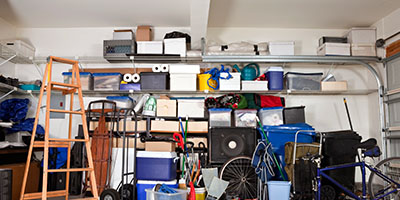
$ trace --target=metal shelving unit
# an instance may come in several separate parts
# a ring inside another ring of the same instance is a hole
[[[0,96],[0,100],[4,99],[7,96],[13,93],[19,95],[23,95],[28,94],[30,93],[26,91],[10,85],[2,83],[0,83],[0,92],[5,94],[1,95],[3,96]]]
[[[4,59],[4,61],[0,63],[0,66],[6,63],[7,62],[11,62],[15,64],[33,64],[32,59],[29,58],[21,55],[17,52],[13,50],[2,44],[0,44],[0,58]]]

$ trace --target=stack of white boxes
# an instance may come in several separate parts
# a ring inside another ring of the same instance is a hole
[[[347,34],[348,43],[352,44],[351,45],[351,55],[354,56],[376,56],[376,50],[375,46],[376,38],[376,28],[351,28],[349,32]]]
[[[170,90],[173,91],[196,91],[197,87],[197,76],[200,72],[200,66],[198,65],[189,65],[178,64],[174,65],[170,65],[170,70],[169,68],[170,76]]]

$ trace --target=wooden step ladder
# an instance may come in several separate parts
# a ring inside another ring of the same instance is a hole
[[[67,200],[69,196],[69,184],[70,172],[87,172],[89,175],[89,179],[93,196],[85,199],[98,199],[98,195],[92,157],[84,106],[80,79],[78,61],[49,56],[42,83],[36,114],[27,160],[25,168],[24,176],[21,193],[20,200],[36,199],[40,199],[44,200],[50,197],[54,197],[65,196],[65,199]],[[25,193],[32,153],[34,147],[37,148],[44,148],[43,174],[42,187],[42,192],[32,193]],[[50,113],[53,112],[64,113],[69,114],[69,124],[68,137],[67,139],[57,138],[49,138]],[[84,142],[87,154],[88,168],[70,168],[71,148],[71,142]],[[49,147],[64,147],[68,148],[67,161],[65,169],[48,169]],[[55,62],[72,65],[72,73],[71,84],[55,82],[51,81],[52,67],[53,62]],[[47,191],[48,173],[51,172],[66,172],[65,190],[57,191]],[[70,109],[66,110],[50,109],[51,92],[54,91],[62,91],[63,95],[70,94]],[[45,127],[44,141],[34,141],[38,123],[39,115],[42,103],[42,98],[46,91],[46,104]],[[71,139],[72,120],[72,116],[75,115],[81,115],[83,127],[84,139]],[[78,92],[80,111],[73,111],[74,92]]]

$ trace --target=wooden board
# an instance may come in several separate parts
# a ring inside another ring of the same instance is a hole
[[[400,40],[397,40],[386,47],[386,56],[387,58],[392,56],[400,52]]]

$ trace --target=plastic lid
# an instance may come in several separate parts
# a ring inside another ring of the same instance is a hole
[[[106,99],[109,100],[118,100],[127,101],[125,100],[133,101],[133,99],[127,96],[107,96]]]
[[[270,185],[278,185],[285,186],[289,186],[292,184],[288,181],[268,181],[267,184]]]
[[[138,151],[137,153],[137,157],[155,158],[176,158],[177,156],[176,152],[162,152],[146,151]]]
[[[79,72],[79,75],[88,76],[89,75],[93,75],[89,72]],[[65,76],[72,76],[72,72],[63,72],[62,75]]]
[[[274,71],[283,72],[283,68],[282,67],[272,66],[274,67],[269,67],[268,69],[268,73],[270,71]]]
[[[210,111],[223,112],[232,111],[232,109],[226,108],[212,108],[208,110]]]
[[[262,108],[259,110],[272,110],[283,109],[283,107],[270,107],[266,108]]]
[[[121,76],[121,73],[93,73],[93,76]]]
[[[177,184],[177,180],[175,179],[176,180],[166,181],[153,181],[143,180],[139,180],[138,179],[137,184],[147,184],[151,185],[162,184],[171,185],[175,185]]]
[[[323,73],[322,72],[314,73],[307,73],[293,72],[288,72],[284,75],[321,75],[322,77]]]

